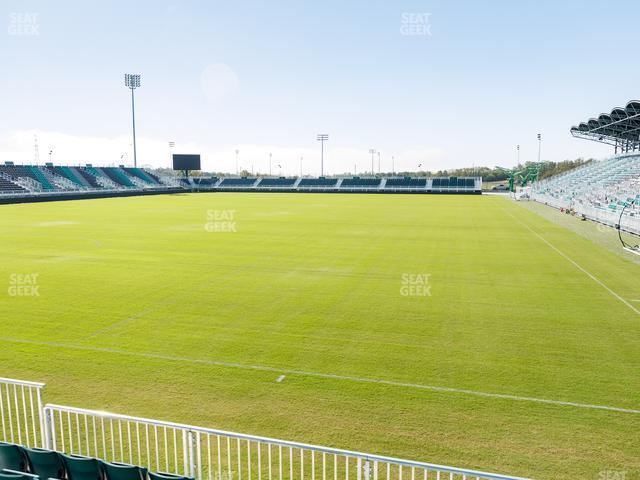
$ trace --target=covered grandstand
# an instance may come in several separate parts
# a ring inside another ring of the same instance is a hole
[[[557,208],[569,211],[588,219],[595,221],[633,233],[640,234],[640,101],[635,100],[627,103],[626,107],[616,107],[608,114],[604,113],[572,127],[570,132],[574,137],[591,140],[613,146],[615,155],[603,160],[590,162],[579,168],[534,184],[531,191],[531,197],[535,200]]]
[[[602,113],[596,118],[592,118],[575,126],[571,127],[571,133],[574,137],[586,139],[614,146],[614,151],[616,154],[640,150],[640,100],[633,100],[628,102],[625,107],[616,107],[609,113]]]

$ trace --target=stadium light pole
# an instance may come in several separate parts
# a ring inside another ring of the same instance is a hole
[[[317,137],[317,141],[321,141],[321,165],[320,176],[323,176],[323,151],[324,141],[328,141],[329,137],[328,134],[318,134]]]
[[[395,160],[393,155],[392,158],[392,176],[395,176],[395,162],[394,164]]]
[[[269,176],[273,175],[272,174],[272,153],[269,153]]]
[[[170,165],[172,165],[172,158],[173,150],[175,147],[175,143],[174,141],[170,141],[169,140],[168,145],[169,164]]]
[[[520,165],[520,146],[518,143],[517,148],[517,165]]]
[[[300,177],[304,176],[303,175],[303,156],[301,156],[300,159]]]
[[[379,151],[377,152],[378,160],[378,174],[382,173],[381,172],[381,155]]]
[[[238,161],[239,150],[237,148],[235,151],[235,156],[236,170],[236,174],[237,176],[239,172]]]
[[[140,80],[141,76],[138,74],[125,74],[125,86],[131,90],[132,112],[133,141],[134,167],[137,167],[136,137],[135,120],[135,113],[134,90],[140,86]]]
[[[375,149],[372,148],[368,150],[371,155],[371,174],[374,175],[374,156],[376,152]]]
[[[537,134],[538,144],[538,163],[540,163],[541,159],[541,134],[539,133]]]

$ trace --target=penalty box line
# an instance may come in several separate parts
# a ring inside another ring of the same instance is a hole
[[[516,401],[586,409],[635,414],[640,414],[640,409],[634,409],[603,405],[587,404],[582,403],[508,394],[504,394],[441,386],[411,383],[389,380],[291,369],[261,365],[255,365],[215,360],[200,359],[143,352],[135,352],[117,349],[60,343],[0,337],[0,341],[11,343],[35,345],[100,353],[104,353],[174,362],[181,362],[227,368],[271,372],[285,374],[372,384],[437,392]]]
[[[523,226],[557,253],[560,255],[598,284],[606,290],[613,296],[629,308],[638,315],[640,315],[640,311],[634,306],[600,280],[555,246],[545,238],[533,229],[527,224],[515,216],[510,212],[501,207],[505,213],[506,213]]]

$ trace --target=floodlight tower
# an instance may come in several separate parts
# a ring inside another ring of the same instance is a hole
[[[236,175],[240,174],[239,173],[238,161],[239,149],[235,149],[235,155],[236,171]]]
[[[321,167],[320,176],[323,176],[323,150],[324,142],[328,141],[329,137],[328,134],[318,134],[317,137],[317,141],[321,141]]]
[[[538,163],[540,163],[541,159],[541,134],[539,133],[537,134],[538,146]]]
[[[517,150],[517,165],[520,165],[520,146],[519,144],[516,146]]]
[[[125,86],[131,90],[132,108],[132,115],[133,137],[134,167],[137,167],[136,139],[135,122],[135,113],[134,90],[140,86],[140,80],[141,76],[138,74],[125,74]]]
[[[371,155],[371,174],[374,175],[374,156],[376,152],[375,149],[372,148],[368,150]]]

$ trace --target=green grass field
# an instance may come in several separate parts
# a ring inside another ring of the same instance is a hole
[[[601,479],[606,471],[626,472],[625,480],[640,478],[640,266],[504,197],[481,196],[278,194],[230,193],[140,197],[0,206],[1,277],[7,283],[0,299],[0,376],[47,382],[47,401],[440,463],[545,479]],[[38,296],[10,296],[12,274],[37,274]],[[402,296],[403,275],[428,275],[428,295]],[[230,222],[228,210],[234,210],[235,232],[207,232],[208,221]],[[606,410],[589,406],[607,406],[635,411]],[[478,395],[474,392],[512,396]]]

